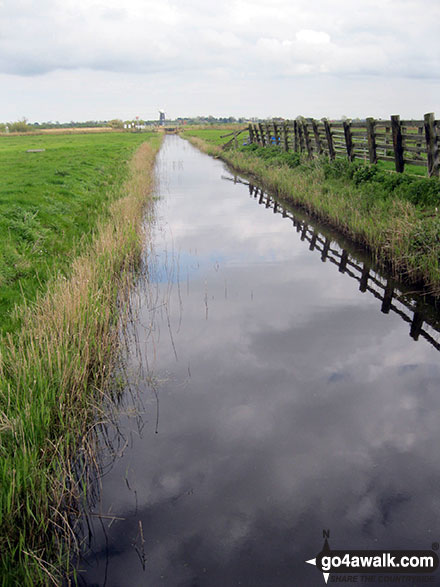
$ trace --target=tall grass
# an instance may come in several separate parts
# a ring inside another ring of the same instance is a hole
[[[126,286],[140,254],[143,211],[152,189],[152,168],[157,146],[145,143],[137,151],[131,163],[131,175],[122,188],[121,197],[111,204],[108,219],[100,222],[93,243],[74,261],[69,279],[62,276],[48,285],[47,294],[38,296],[35,303],[20,308],[22,329],[13,336],[9,334],[2,340],[0,360],[0,575],[3,585],[22,585],[59,583],[61,574],[69,565],[69,551],[65,540],[70,534],[68,506],[75,497],[77,482],[70,465],[86,437],[94,406],[98,405],[105,388],[106,375],[115,349],[118,318],[118,297]]]

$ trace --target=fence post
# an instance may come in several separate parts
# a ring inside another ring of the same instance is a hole
[[[279,127],[277,123],[275,122],[273,122],[274,131],[275,143],[277,146],[280,144],[280,136]]]
[[[265,123],[266,139],[266,145],[270,147],[271,145],[271,137],[270,126],[268,122]]]
[[[416,155],[416,158],[420,160],[424,158],[421,155],[423,147],[422,137],[424,133],[424,127],[419,126],[417,130],[418,134],[420,137],[420,141],[418,141],[416,145],[419,150]]]
[[[304,120],[302,123],[303,132],[305,140],[305,142],[309,158],[312,159],[313,155],[312,147],[309,134],[307,125],[307,121]]]
[[[299,147],[298,125],[297,121],[295,120],[293,121],[294,137],[294,150],[295,152],[299,152],[300,148]]]
[[[283,125],[284,139],[284,148],[286,152],[289,150],[288,135],[288,125],[287,121],[284,121]]]
[[[301,121],[297,121],[298,140],[299,144],[299,149],[302,154],[305,150],[305,146],[304,139],[302,122]]]
[[[258,126],[259,126],[260,138],[261,146],[265,147],[265,137],[264,132],[263,123],[259,123]]]
[[[396,172],[400,173],[404,171],[403,142],[401,128],[400,115],[392,115],[391,118],[391,126],[393,143],[395,163]]]
[[[259,145],[261,145],[261,141],[260,136],[258,124],[257,123],[253,125],[254,129],[254,130],[256,142]]]
[[[249,137],[250,143],[253,143],[254,141],[254,130],[253,132],[252,124],[249,124],[248,131],[249,129]]]
[[[316,151],[318,155],[322,155],[323,151],[323,150],[319,134],[318,125],[316,121],[317,120],[311,119],[312,126],[314,134],[315,141],[316,147]]]
[[[343,124],[343,125],[345,140],[348,159],[353,162],[355,157],[354,154],[354,147],[352,138],[351,127],[351,122],[345,121],[344,119]]]
[[[330,161],[335,159],[335,152],[333,144],[333,139],[331,131],[330,125],[327,119],[323,119],[327,142],[328,147],[329,157]]]
[[[429,177],[439,175],[439,163],[438,140],[436,130],[436,126],[437,124],[433,113],[424,114],[424,122],[426,141],[428,165],[428,173]]]
[[[369,158],[370,164],[376,164],[377,162],[376,142],[375,127],[375,119],[371,117],[366,119],[367,140],[368,144]]]

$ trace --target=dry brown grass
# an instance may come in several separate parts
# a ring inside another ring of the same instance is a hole
[[[82,128],[64,128],[42,129],[34,128],[27,132],[1,132],[0,136],[14,136],[45,135],[50,134],[48,135],[69,134],[111,133],[116,132],[124,132],[124,129],[115,129],[108,127],[86,127]]]

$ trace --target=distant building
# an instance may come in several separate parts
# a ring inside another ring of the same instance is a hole
[[[159,118],[159,125],[163,126],[165,123],[165,112],[162,110],[160,110],[159,113],[160,117]]]

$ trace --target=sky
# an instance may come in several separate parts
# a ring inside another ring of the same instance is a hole
[[[293,119],[300,115],[331,118],[372,116],[386,118],[393,114],[419,119],[429,111],[440,117],[440,0],[123,0],[0,0],[0,121],[12,121],[25,117],[31,121],[107,120],[114,118],[131,119],[137,116],[144,119],[157,119],[159,109],[164,109],[168,118],[202,115],[269,118],[275,115]]]

